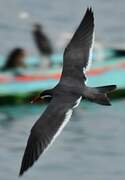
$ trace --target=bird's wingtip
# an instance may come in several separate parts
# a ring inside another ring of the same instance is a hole
[[[18,176],[21,177],[23,174],[24,172],[21,168]]]
[[[20,171],[19,172],[18,177],[22,177],[24,173],[27,169],[21,165]]]
[[[93,14],[93,9],[91,5],[87,7],[86,13],[89,13]]]
[[[19,173],[18,177],[21,177],[23,174],[24,173]]]
[[[85,13],[84,18],[85,20],[86,18],[88,23],[88,18],[92,23],[93,21],[93,26],[94,24],[94,12],[92,6],[88,6]]]

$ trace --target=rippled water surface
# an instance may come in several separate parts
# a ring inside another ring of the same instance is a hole
[[[17,46],[22,46],[26,48],[29,53],[37,53],[32,40],[31,34],[31,28],[33,23],[36,22],[43,23],[44,29],[49,35],[56,49],[57,48],[63,47],[65,41],[68,34],[73,32],[76,27],[79,23],[84,13],[87,6],[92,5],[95,13],[95,17],[96,33],[95,32],[96,39],[104,43],[116,44],[120,44],[125,42],[125,23],[124,19],[125,15],[125,1],[123,0],[67,0],[56,0],[52,1],[48,0],[0,0],[0,40],[2,46],[0,46],[0,53],[5,54],[13,47]]]
[[[117,179],[121,180],[125,178],[125,145],[124,141],[125,137],[125,111],[124,113],[125,100],[113,102],[111,107],[107,107],[91,104],[82,103],[80,107],[75,111],[71,120],[65,128],[62,133],[47,152],[42,156],[32,169],[31,169],[24,175],[22,179],[29,179],[33,180],[36,178],[37,180],[46,179],[59,179],[61,180],[66,179],[79,180],[83,179],[90,180],[101,180],[109,179],[117,180]],[[45,108],[45,106],[34,106],[29,105],[25,106],[2,107],[0,111],[0,170],[0,180],[15,180],[19,178],[17,177],[19,170],[20,166],[20,162],[23,154],[27,139],[30,132],[30,129],[35,121],[40,115]]]

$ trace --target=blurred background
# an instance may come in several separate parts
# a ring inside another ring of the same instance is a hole
[[[62,67],[63,55],[63,51],[66,45],[76,28],[79,24],[88,6],[92,6],[94,11],[95,21],[95,41],[94,50],[92,58],[92,66],[88,73],[88,84],[91,86],[99,86],[111,84],[117,84],[118,90],[110,96],[112,104],[111,107],[100,106],[86,101],[81,103],[80,107],[76,109],[70,122],[65,128],[54,144],[22,178],[29,180],[53,179],[68,180],[79,180],[83,179],[88,180],[125,180],[125,114],[124,110],[125,104],[125,20],[125,1],[101,0],[56,0],[52,1],[46,0],[0,0],[0,180],[17,180],[25,145],[32,126],[46,108],[46,104],[30,104],[30,100],[41,91],[55,86],[59,80]]]

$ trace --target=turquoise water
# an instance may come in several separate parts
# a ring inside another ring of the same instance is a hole
[[[93,104],[89,104],[85,102],[75,111],[71,120],[65,128],[64,130],[54,143],[49,149],[21,179],[33,180],[35,179],[39,180],[44,179],[56,179],[65,180],[63,179],[82,180],[80,179],[93,180],[112,180],[121,180],[125,178],[125,145],[124,141],[125,137],[125,114],[124,110],[125,104],[125,100],[111,102],[113,103],[111,107],[106,107]],[[22,157],[28,136],[31,128],[34,123],[38,118],[45,108],[45,106],[36,106],[29,105],[25,106],[1,107],[0,114],[0,174],[0,180],[14,180],[18,179],[18,174]]]

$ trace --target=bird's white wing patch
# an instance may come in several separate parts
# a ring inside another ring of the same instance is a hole
[[[82,97],[82,96],[74,103],[76,104],[72,107],[75,108],[80,104]]]
[[[66,125],[70,119],[72,115],[73,110],[71,109],[70,109],[66,112],[65,117],[65,118],[62,124],[53,138],[51,142],[52,144],[53,142],[56,138],[61,132]],[[82,96],[75,102],[75,106],[74,104],[73,109],[77,107],[79,104],[82,98]]]
[[[65,117],[65,118],[62,124],[53,138],[51,142],[51,144],[54,142],[57,137],[62,131],[63,129],[66,125],[70,119],[73,111],[74,110],[70,109],[66,112]]]
[[[72,115],[73,110],[75,108],[78,106],[82,98],[81,96],[75,103],[75,106],[74,104],[73,109],[71,109],[70,109],[66,112],[64,120],[62,124],[58,130],[55,134],[53,138],[48,146],[44,151],[44,152],[52,145],[55,140],[59,135],[62,131],[70,119]]]
[[[89,52],[88,64],[86,68],[85,67],[84,71],[88,71],[90,69],[92,62],[92,54],[93,50],[94,42],[95,33],[93,32],[92,42]]]
[[[62,131],[70,119],[73,111],[74,110],[70,109],[66,112],[65,117],[65,118],[62,124],[54,136],[50,143],[49,145],[48,143],[48,147],[43,151],[45,152],[53,143],[58,136]]]

